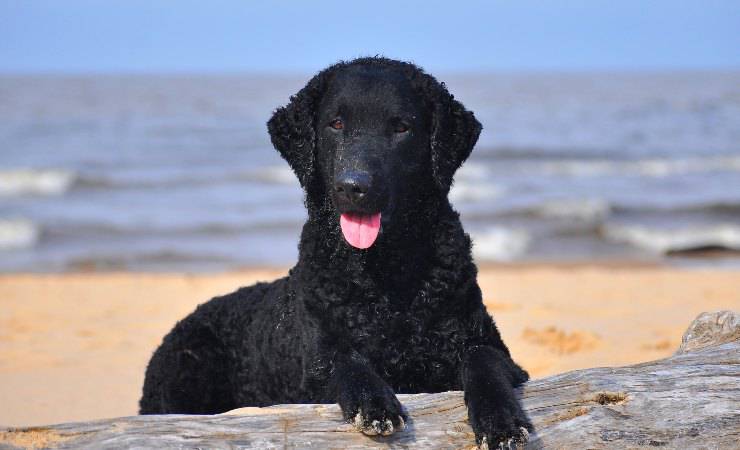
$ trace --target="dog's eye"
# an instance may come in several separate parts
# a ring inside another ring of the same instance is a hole
[[[344,125],[341,119],[336,119],[329,123],[329,125],[330,127],[336,130],[342,130],[344,126]]]
[[[394,132],[397,133],[404,133],[408,131],[409,130],[409,126],[404,123],[397,123],[394,128]]]

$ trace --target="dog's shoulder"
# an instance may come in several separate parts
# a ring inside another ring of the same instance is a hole
[[[227,328],[238,323],[245,325],[254,320],[263,319],[275,309],[279,308],[285,295],[286,277],[268,282],[260,282],[247,286],[241,287],[230,293],[214,297],[198,306],[189,318],[202,322],[206,321],[219,324],[219,328]]]

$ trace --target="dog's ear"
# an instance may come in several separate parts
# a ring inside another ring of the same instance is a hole
[[[309,184],[315,170],[315,118],[320,98],[324,90],[326,73],[321,73],[310,80],[307,85],[291,98],[289,104],[276,110],[267,124],[272,143],[296,174],[302,187],[306,188]]]
[[[479,137],[482,127],[472,112],[468,110],[447,91],[444,83],[438,83],[433,110],[431,141],[430,139],[432,168],[434,178],[437,185],[442,192],[446,194],[451,187],[454,174],[470,154]]]

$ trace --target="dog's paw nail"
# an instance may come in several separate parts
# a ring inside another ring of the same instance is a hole
[[[375,436],[376,435],[381,434],[382,430],[381,429],[380,422],[377,420],[373,420],[369,425],[369,426],[363,428],[362,432],[367,435],[371,436]]]
[[[363,417],[361,412],[358,412],[355,416],[352,423],[358,430],[361,430],[363,425]]]
[[[478,444],[478,450],[488,450],[488,438],[484,436],[483,437]]]
[[[357,430],[368,436],[376,436],[378,435],[387,436],[391,435],[398,430],[404,430],[406,425],[402,416],[398,416],[398,421],[396,426],[391,418],[372,419],[360,409],[349,421],[355,428]],[[387,413],[382,415],[387,417]]]
[[[353,424],[356,429],[366,435],[377,435],[379,432],[375,431],[374,424],[378,421],[373,421],[373,423],[366,423],[366,419],[361,411],[356,414],[353,420]]]
[[[393,434],[394,430],[394,427],[392,422],[390,419],[386,419],[384,422],[381,432],[382,436],[387,436]]]
[[[487,437],[483,437],[478,447],[479,449],[480,450],[489,450],[488,441],[487,442]]]
[[[521,427],[519,428],[520,434],[520,442],[523,443],[527,443],[529,440],[529,432],[525,427]]]

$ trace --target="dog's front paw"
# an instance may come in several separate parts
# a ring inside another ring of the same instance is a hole
[[[388,436],[397,431],[405,429],[405,416],[400,403],[388,385],[380,388],[361,389],[357,394],[345,399],[340,403],[345,419],[366,435],[379,435]]]
[[[392,434],[396,431],[405,429],[405,421],[402,415],[390,414],[379,414],[375,415],[365,413],[361,408],[352,420],[353,425],[364,434],[371,436],[380,435],[387,436]]]
[[[469,411],[471,425],[475,433],[477,444],[481,450],[510,450],[523,448],[529,437],[529,432],[533,431],[533,427],[521,408],[517,404],[511,407],[479,408],[477,412]]]

